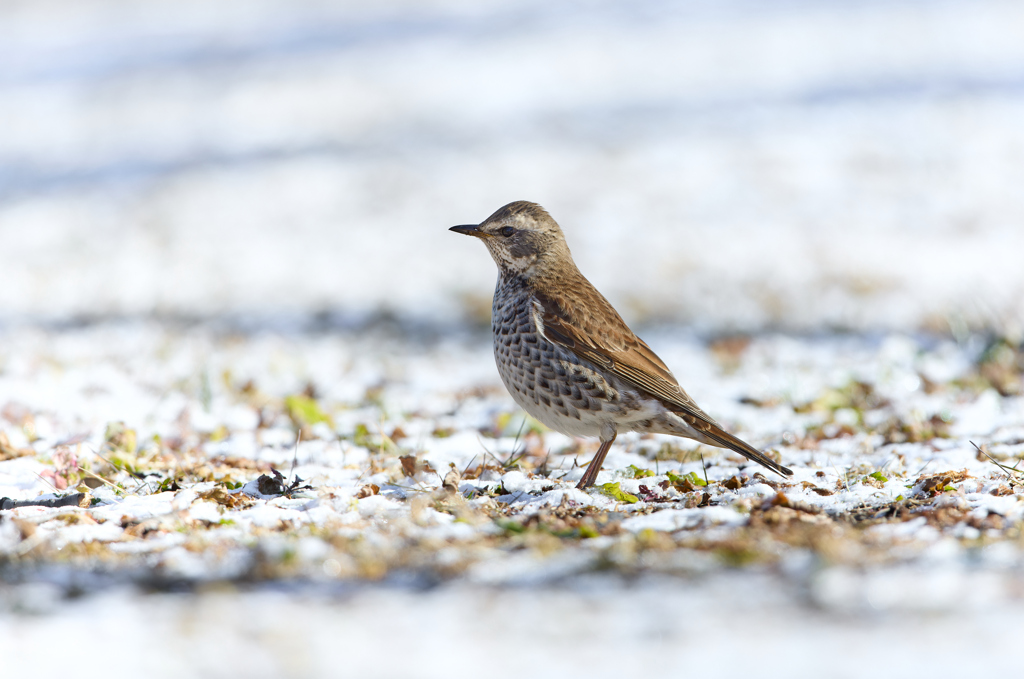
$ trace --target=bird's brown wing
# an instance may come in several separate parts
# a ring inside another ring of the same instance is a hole
[[[745,442],[724,430],[687,395],[663,361],[639,338],[632,332],[607,300],[581,276],[574,287],[558,286],[571,291],[561,298],[535,292],[544,335],[548,340],[565,348],[662,401],[664,405],[679,415],[691,427],[716,444],[735,451],[783,475],[791,475],[792,471],[782,466]]]
[[[571,351],[666,403],[709,424],[716,424],[713,419],[701,410],[679,385],[675,377],[661,359],[639,338],[632,332],[611,305],[591,287],[596,298],[583,300],[557,299],[547,295],[535,293],[543,325],[543,333],[549,340]]]

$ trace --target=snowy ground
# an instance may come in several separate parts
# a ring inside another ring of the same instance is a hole
[[[945,629],[976,640],[948,666],[978,662],[976,653],[1006,643],[1004,631],[1024,620],[1024,556],[1019,529],[1024,511],[1024,478],[1000,467],[1024,458],[1024,399],[1020,394],[1024,354],[1006,344],[904,336],[799,337],[774,335],[706,341],[667,326],[644,333],[700,404],[744,437],[777,454],[796,474],[785,481],[730,454],[669,437],[626,435],[616,444],[594,490],[573,489],[594,449],[524,421],[497,379],[486,334],[433,335],[385,326],[286,331],[128,322],[58,329],[12,326],[3,333],[0,357],[0,495],[16,502],[82,492],[81,506],[24,506],[3,511],[0,529],[3,577],[0,651],[31,666],[60,630],[91,624],[66,644],[78,649],[138,619],[140,651],[148,642],[189,648],[161,669],[169,675],[208,664],[219,652],[267,639],[231,668],[326,676],[337,663],[374,677],[423,661],[421,676],[440,676],[446,657],[469,645],[465,663],[494,661],[523,644],[548,677],[568,666],[656,668],[665,652],[687,666],[713,668],[734,643],[750,651],[729,669],[736,676],[793,652],[792,675],[811,676],[850,637],[880,644],[893,630],[912,627],[905,645],[876,658],[909,669]],[[290,493],[272,481],[274,468],[308,486]],[[397,665],[382,663],[380,654],[392,643],[409,649]],[[504,676],[522,671],[509,657]],[[1003,655],[985,661],[1002,668]]]
[[[534,1],[46,0],[0,3],[0,495],[0,516],[0,669],[40,676],[176,675],[441,676],[482,669],[495,676],[690,671],[715,675],[868,676],[889,672],[1006,670],[1024,621],[1021,478],[1012,468],[1024,454],[1024,266],[1024,5],[1014,0],[724,0]],[[485,332],[494,267],[480,246],[445,231],[519,198],[542,202],[562,224],[580,267],[654,346],[705,410],[797,471],[785,482],[728,454],[673,439],[621,437],[594,491],[572,489],[595,444],[574,442],[525,422],[498,382]],[[13,505],[72,497],[72,506]]]

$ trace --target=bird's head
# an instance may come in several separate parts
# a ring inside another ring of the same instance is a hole
[[[540,205],[526,201],[517,201],[504,206],[478,225],[463,225],[451,227],[451,231],[481,238],[502,273],[514,273],[529,276],[534,276],[572,264],[571,255],[560,227]]]

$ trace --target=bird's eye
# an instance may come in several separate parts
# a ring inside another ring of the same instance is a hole
[[[505,237],[511,237],[515,233],[515,229],[510,226],[504,226],[499,232]]]

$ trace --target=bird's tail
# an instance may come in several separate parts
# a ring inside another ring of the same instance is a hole
[[[777,463],[749,444],[724,430],[720,426],[688,414],[679,413],[685,421],[707,439],[707,443],[732,450],[741,455],[781,475],[789,476],[793,474],[792,470]]]

